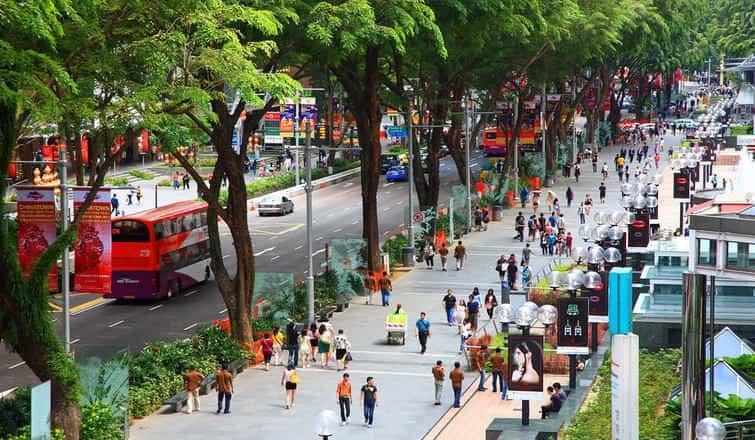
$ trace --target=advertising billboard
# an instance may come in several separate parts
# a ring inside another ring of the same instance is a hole
[[[20,264],[25,277],[29,277],[36,261],[43,253],[56,240],[56,219],[55,188],[35,186],[31,187],[19,186],[17,192],[18,252]],[[48,276],[48,290],[55,293],[59,290],[57,278],[57,267],[53,265]]]
[[[112,239],[111,220],[110,189],[99,189],[93,201],[89,207],[82,215],[79,225],[77,239],[74,245],[75,259],[74,291],[80,292],[110,294],[112,290]],[[78,210],[83,203],[91,189],[87,187],[74,188],[74,209]]]
[[[543,400],[544,366],[544,337],[540,335],[509,335],[508,362],[509,368],[507,380],[509,385],[507,396],[515,400]]]
[[[690,193],[690,180],[688,176],[684,173],[678,172],[673,173],[673,197],[677,199],[689,199]]]
[[[557,305],[558,310],[557,335],[557,353],[568,355],[589,355],[588,327],[589,301],[588,297],[580,297],[578,298],[559,298]]]

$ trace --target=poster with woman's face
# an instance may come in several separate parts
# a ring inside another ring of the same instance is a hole
[[[513,391],[542,393],[543,389],[543,351],[544,337],[533,335],[529,336],[517,335],[511,335],[509,338],[509,348],[508,352],[509,362],[509,390]]]

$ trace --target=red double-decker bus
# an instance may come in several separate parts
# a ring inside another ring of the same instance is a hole
[[[508,137],[506,133],[501,129],[497,127],[492,127],[484,129],[483,146],[483,150],[486,156],[505,156],[507,151]]]
[[[150,299],[169,298],[182,290],[209,279],[209,242],[207,228],[207,206],[205,202],[183,201],[124,217],[117,217],[112,220],[112,293],[105,296],[109,298],[132,299]]]

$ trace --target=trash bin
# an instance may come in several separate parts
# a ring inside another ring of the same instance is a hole
[[[493,205],[492,208],[492,216],[491,220],[494,222],[498,222],[502,220],[503,214],[503,206],[499,205]]]
[[[415,249],[412,247],[406,247],[402,249],[402,262],[403,266],[408,267],[413,267],[415,264]]]

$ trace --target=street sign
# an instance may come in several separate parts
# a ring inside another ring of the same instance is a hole
[[[557,353],[568,355],[589,355],[588,326],[589,300],[586,296],[578,298],[559,298],[557,303],[558,307],[557,338]]]
[[[413,214],[412,218],[415,223],[419,223],[423,222],[425,217],[423,212],[422,211],[418,211]]]
[[[386,129],[388,136],[392,137],[403,138],[407,137],[407,135],[406,128],[401,126],[388,126],[390,127],[386,127]]]

